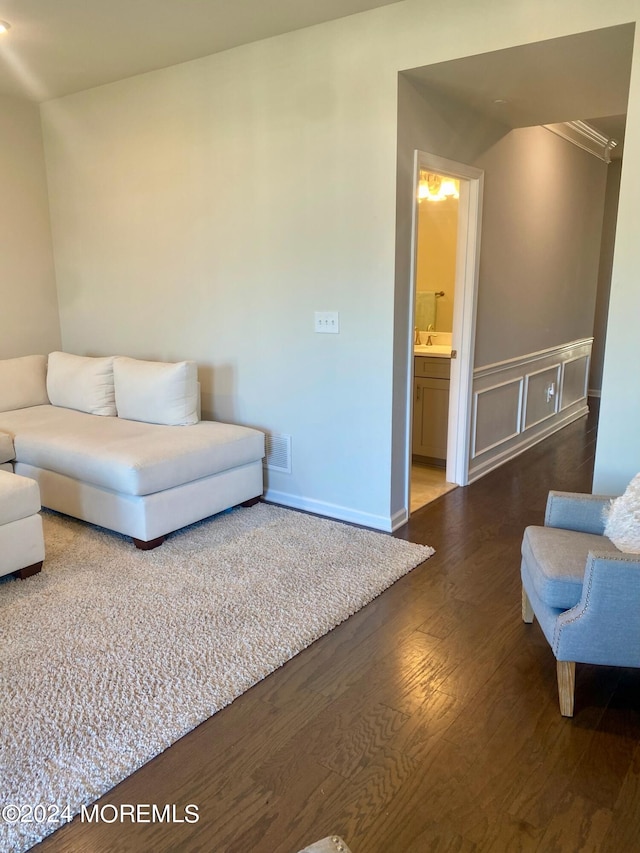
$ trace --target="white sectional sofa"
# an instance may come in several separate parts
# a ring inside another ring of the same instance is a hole
[[[162,363],[119,357],[93,358],[53,352],[48,357],[35,355],[0,361],[0,465],[38,482],[43,506],[130,536],[139,548],[147,549],[160,545],[167,533],[236,505],[254,503],[263,493],[264,433],[248,427],[199,420],[199,389],[195,362]]]

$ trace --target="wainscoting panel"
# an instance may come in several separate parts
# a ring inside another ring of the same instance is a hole
[[[525,404],[524,408],[525,422],[525,429],[528,429],[557,414],[560,391],[560,385],[561,367],[559,363],[550,367],[528,373],[525,378]]]
[[[473,457],[488,451],[520,433],[523,385],[522,377],[503,382],[474,392],[473,416],[474,424],[472,432],[473,437],[472,452]]]
[[[587,338],[474,370],[469,481],[472,482],[588,412],[587,399],[587,388],[591,350],[593,339]]]
[[[588,381],[590,364],[590,358],[586,355],[582,355],[565,361],[562,366],[562,407],[565,408],[587,396]]]

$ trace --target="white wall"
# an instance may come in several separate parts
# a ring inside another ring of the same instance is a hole
[[[44,157],[39,111],[35,105],[0,95],[0,359],[34,353],[45,353],[60,348],[60,335],[52,251]]]
[[[605,344],[614,249],[622,162],[618,159],[611,162],[607,168],[607,177],[601,247],[593,333],[594,339],[589,384],[589,392],[599,396],[601,391]]]
[[[205,414],[292,436],[292,475],[269,473],[269,496],[379,526],[388,521],[392,290],[387,276],[393,249],[393,171],[384,166],[394,152],[395,126],[384,127],[382,105],[394,97],[395,80],[372,68],[364,75],[355,71],[363,59],[350,46],[353,35],[337,25],[329,42],[321,27],[125,81],[43,105],[59,283],[61,325],[65,349],[80,353],[121,353],[160,359],[194,358],[199,362]],[[314,310],[339,310],[340,335],[314,334]]]
[[[640,208],[638,201],[640,192],[640,62],[635,60],[632,70],[628,117],[625,135],[625,155],[622,167],[612,278],[609,305],[598,436],[593,491],[602,494],[620,494],[640,468],[640,384],[637,380],[637,365],[640,360],[640,336],[638,332],[638,319],[640,315],[640,287],[638,281],[638,271],[640,267]],[[639,56],[637,25],[634,56]]]
[[[157,358],[196,358],[201,366],[206,408],[215,415],[293,436],[293,473],[269,476],[269,493],[276,499],[384,528],[391,520],[392,425],[405,417],[393,394],[394,349],[406,351],[408,329],[394,319],[397,75],[402,69],[628,21],[636,16],[638,1],[538,3],[533,17],[530,6],[495,0],[482,6],[469,0],[441,8],[437,17],[426,0],[401,3],[44,104],[43,109],[64,348],[89,353],[121,352]],[[624,240],[618,256],[620,303],[627,305],[628,271],[638,268],[640,247]],[[340,311],[340,336],[313,334],[313,312],[320,308]],[[630,105],[628,147],[640,132],[640,100]],[[631,186],[640,180],[640,157],[625,164]],[[610,406],[627,405],[614,393]]]

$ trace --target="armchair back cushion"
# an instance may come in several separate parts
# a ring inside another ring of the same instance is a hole
[[[42,405],[49,403],[46,385],[47,357],[43,355],[30,355],[9,359],[0,360],[0,412],[8,411]]]
[[[125,419],[163,425],[191,425],[198,422],[199,388],[197,378],[197,364],[193,361],[170,363],[147,361],[125,357],[117,357],[114,362],[115,397],[118,416]]]
[[[49,400],[52,405],[72,409],[90,414],[105,416],[116,416],[113,370],[114,357],[87,357],[61,352],[53,352],[49,354],[46,384]]]
[[[605,510],[605,534],[616,546],[619,550],[627,553],[640,554],[640,474],[637,474],[629,484],[623,495],[611,501],[609,505]]]

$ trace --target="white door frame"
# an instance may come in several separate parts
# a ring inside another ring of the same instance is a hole
[[[466,486],[469,481],[469,457],[477,295],[479,270],[482,202],[484,174],[482,170],[416,149],[414,156],[414,190],[413,197],[411,279],[409,320],[409,360],[407,405],[407,508],[410,513],[410,492],[412,445],[413,368],[414,358],[413,345],[414,333],[417,252],[418,206],[418,190],[420,170],[425,170],[460,180],[460,196],[458,212],[458,230],[452,338],[452,349],[456,350],[458,356],[451,361],[446,476],[447,481]]]

